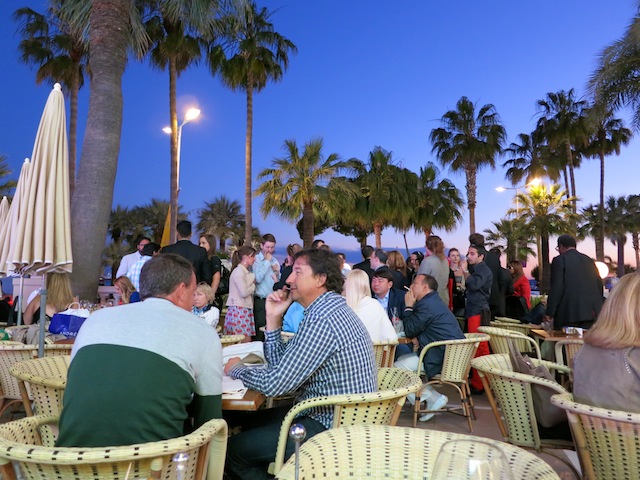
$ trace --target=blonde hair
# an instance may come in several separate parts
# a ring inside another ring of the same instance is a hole
[[[368,274],[364,271],[359,269],[355,269],[348,275],[345,281],[345,296],[347,305],[354,310],[356,310],[361,299],[367,297],[371,297],[372,295],[370,287],[369,278]]]
[[[122,293],[121,298],[123,304],[128,304],[130,301],[130,297],[132,293],[136,291],[134,286],[129,278],[125,276],[120,276],[115,280],[114,285],[120,289]]]
[[[616,349],[640,346],[640,273],[626,274],[613,289],[604,304],[596,322],[593,326],[584,336],[584,342],[602,348]]]
[[[197,284],[195,291],[204,294],[207,299],[207,303],[212,303],[215,297],[215,296],[214,292],[211,286],[205,282],[201,282]]]
[[[66,310],[74,300],[74,299],[68,274],[64,273],[49,273],[46,278],[47,300],[47,304],[54,307],[59,312]]]
[[[387,262],[388,266],[391,270],[399,271],[405,278],[407,275],[407,266],[404,258],[400,251],[395,250],[388,253],[388,260]]]

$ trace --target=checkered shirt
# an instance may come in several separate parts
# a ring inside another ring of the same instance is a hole
[[[133,264],[129,269],[126,275],[130,280],[137,291],[139,291],[139,285],[140,275],[143,265],[153,257],[149,256],[143,256],[142,259]]]

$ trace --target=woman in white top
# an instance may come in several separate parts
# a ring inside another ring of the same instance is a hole
[[[351,307],[361,320],[365,326],[373,342],[384,342],[392,340],[397,340],[397,334],[388,317],[384,309],[378,301],[372,297],[368,275],[364,270],[355,269],[350,273],[345,282],[345,291],[346,303]]]

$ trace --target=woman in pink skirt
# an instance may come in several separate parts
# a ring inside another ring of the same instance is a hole
[[[226,334],[238,334],[245,335],[244,342],[249,342],[255,334],[255,327],[253,309],[253,295],[255,291],[255,276],[250,270],[255,261],[256,250],[249,246],[242,246],[232,254],[232,269],[229,284],[229,292],[226,304],[228,308],[225,318],[225,323],[224,325]]]

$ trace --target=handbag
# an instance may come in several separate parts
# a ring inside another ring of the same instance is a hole
[[[64,312],[54,314],[49,325],[49,332],[55,334],[61,334],[68,338],[75,338],[83,323],[90,314],[89,310],[81,308],[77,302],[73,302]],[[75,304],[78,308],[73,308]]]
[[[543,427],[550,428],[568,420],[565,411],[551,403],[551,397],[559,392],[546,386],[537,384],[532,384],[531,386],[534,411],[538,423]],[[508,338],[509,354],[513,369],[516,372],[550,380],[560,385],[555,379],[546,366],[542,365],[534,366],[532,361],[527,355],[523,355],[517,348],[514,341]]]

